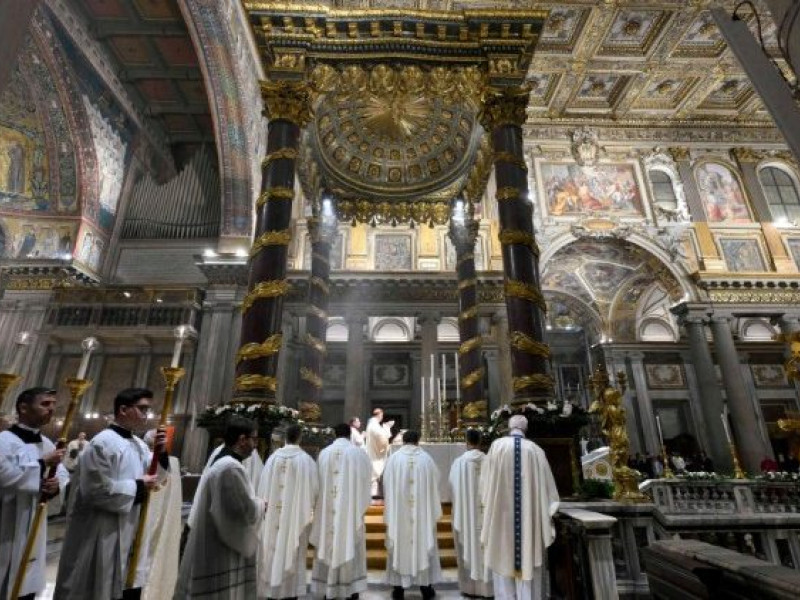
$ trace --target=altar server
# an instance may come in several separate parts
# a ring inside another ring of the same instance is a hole
[[[302,430],[298,425],[291,425],[286,430],[286,445],[272,454],[265,465],[260,481],[258,495],[267,501],[267,511],[258,552],[258,597],[276,599],[295,598],[306,594],[306,556],[313,509],[316,501],[318,489],[318,476],[315,462],[299,445]]]
[[[145,429],[147,413],[151,410],[152,391],[142,388],[130,388],[119,392],[114,401],[114,420],[108,428],[95,435],[88,447],[80,456],[73,480],[74,484],[54,596],[56,600],[75,599],[112,600],[122,598],[128,566],[129,556],[139,518],[140,506],[149,490],[164,482],[169,464],[164,450],[166,434],[160,429],[156,441],[161,456],[158,474],[147,475],[151,454],[145,443],[132,432]],[[142,544],[143,551],[138,563],[134,587],[126,591],[126,596],[136,596],[146,579],[149,557],[146,551],[148,544],[146,538]]]
[[[335,427],[336,440],[320,452],[318,463],[320,490],[316,505],[310,540],[315,549],[311,588],[312,593],[329,598],[349,598],[367,590],[366,546],[364,517],[370,502],[371,464],[365,452],[350,441],[351,430],[349,424],[340,424]]]
[[[558,508],[559,497],[550,467],[543,450],[533,442],[525,438],[528,422],[523,415],[515,415],[510,418],[508,436],[494,441],[484,462],[481,477],[481,495],[484,506],[484,517],[481,535],[486,565],[492,570],[495,596],[502,599],[535,600],[543,598],[543,578],[546,549],[554,542],[555,532],[552,519]]]
[[[386,582],[393,587],[392,599],[404,598],[404,588],[419,586],[424,599],[435,597],[433,585],[441,580],[441,572],[437,540],[437,522],[442,514],[439,492],[439,472],[432,458],[418,446],[419,433],[410,430],[403,433],[403,446],[389,457],[383,475],[385,499],[384,519],[387,527],[386,536],[387,559]]]
[[[66,450],[56,450],[51,440],[41,435],[40,428],[50,422],[55,409],[56,391],[45,387],[36,387],[22,391],[15,404],[19,422],[0,433],[0,600],[9,597],[13,588],[40,495],[53,498],[60,493],[59,477],[47,478],[47,473],[52,466],[58,465]],[[32,600],[36,594],[44,591],[45,585],[47,524],[45,517],[41,522],[22,586],[19,597]]]
[[[466,432],[467,451],[454,461],[450,471],[449,481],[452,491],[452,524],[456,546],[459,575],[459,588],[462,594],[473,597],[481,597],[488,598],[493,596],[492,572],[485,565],[480,537],[483,524],[483,510],[480,497],[480,478],[485,456],[479,447],[482,435],[476,430],[471,429]]]
[[[256,598],[256,555],[265,507],[264,501],[256,496],[249,477],[242,463],[255,450],[257,439],[256,422],[233,415],[226,425],[224,446],[204,472],[195,500],[197,511],[194,525],[190,530],[185,552],[180,567],[179,580],[174,599],[190,598],[244,600]]]

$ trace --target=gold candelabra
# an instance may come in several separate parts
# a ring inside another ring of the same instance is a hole
[[[734,470],[734,479],[748,479],[745,473],[741,467],[738,456],[738,452],[735,444],[731,441],[729,447],[732,459]]]
[[[21,376],[13,373],[0,373],[0,407],[2,407],[4,403],[6,395],[22,378]]]
[[[671,468],[669,463],[669,459],[666,448],[662,441],[663,470],[662,475],[663,478],[671,479],[675,477],[674,473]]]

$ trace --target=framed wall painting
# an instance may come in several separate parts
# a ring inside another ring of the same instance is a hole
[[[718,240],[721,251],[726,263],[728,270],[732,272],[762,272],[767,270],[766,264],[759,240],[753,237],[720,237]]]
[[[750,223],[752,219],[742,187],[738,178],[731,169],[724,165],[712,162],[706,162],[695,168],[695,177],[707,219],[712,223]]]
[[[406,235],[376,235],[374,239],[374,251],[375,269],[378,271],[410,271],[413,267],[412,237]]]
[[[629,162],[608,163],[591,166],[582,166],[572,162],[567,163],[544,160],[536,162],[539,197],[543,199],[544,207],[549,215],[555,217],[585,217],[587,213],[600,212],[610,216],[623,217],[640,217],[645,215],[641,178],[637,165]]]
[[[649,388],[656,389],[667,389],[684,388],[686,384],[682,366],[678,364],[646,364],[644,365],[647,384]]]
[[[751,364],[750,366],[755,386],[759,388],[781,388],[789,385],[783,366],[778,364]]]

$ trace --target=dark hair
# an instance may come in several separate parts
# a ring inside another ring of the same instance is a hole
[[[223,438],[226,446],[233,446],[239,439],[241,435],[250,436],[253,432],[257,430],[257,425],[255,421],[236,415],[232,415],[227,419]]]
[[[299,442],[302,432],[302,428],[298,425],[290,425],[286,431],[286,442],[290,444],[296,444]]]
[[[348,424],[352,426],[355,421],[360,421],[360,418],[358,417],[351,417],[353,418],[349,419]]]
[[[403,435],[402,440],[404,444],[414,444],[414,445],[418,444],[420,437],[419,432],[412,430],[407,430]]]
[[[351,429],[350,425],[345,423],[340,423],[342,424],[337,424],[334,428],[334,433],[336,438],[349,438],[351,434]]]
[[[473,446],[478,446],[481,441],[481,434],[478,430],[474,429],[467,429],[465,436],[466,443]]]
[[[19,409],[21,404],[31,405],[39,395],[56,395],[57,391],[52,388],[39,386],[27,389],[21,392],[18,396],[15,405],[16,410],[19,414]]]
[[[118,393],[114,400],[114,414],[117,415],[121,407],[126,406],[131,406],[137,403],[141,398],[152,399],[154,394],[151,390],[144,388],[127,388]]]

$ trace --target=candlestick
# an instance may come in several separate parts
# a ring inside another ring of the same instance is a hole
[[[196,333],[195,329],[190,325],[181,325],[175,328],[174,333],[176,339],[170,368],[175,369],[179,367],[181,352],[185,340]]]
[[[76,379],[81,380],[85,379],[88,368],[91,355],[99,346],[99,343],[97,339],[93,337],[87,337],[82,342],[83,353],[82,358],[76,377]]]
[[[15,340],[15,345],[12,358],[9,367],[4,370],[5,373],[14,374],[19,374],[19,373],[25,353],[25,348],[30,344],[30,332],[24,331],[18,334]]]
[[[727,412],[727,408],[724,407],[721,417],[722,422],[726,439],[729,445],[733,445],[732,437],[729,429],[729,425]]]
[[[664,446],[664,442],[660,419],[659,415],[656,415],[655,419],[656,421],[657,429],[659,437],[659,442],[662,447]]]
[[[442,400],[446,405],[446,382],[447,378],[446,369],[446,355],[444,352],[441,356],[441,371],[442,375],[441,380]]]
[[[423,440],[427,442],[427,433],[425,403],[425,378],[423,375],[421,378],[421,435]]]
[[[674,474],[669,464],[669,459],[664,441],[659,415],[656,415],[656,421],[660,444],[662,450],[663,460],[663,477],[669,479],[674,478]]]
[[[456,395],[456,400],[458,403],[461,399],[460,394],[460,378],[459,361],[459,357],[458,352],[454,352],[455,369],[455,373]]]

